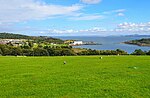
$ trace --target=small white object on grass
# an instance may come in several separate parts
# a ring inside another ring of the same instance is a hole
[[[100,57],[101,60],[103,57]]]
[[[66,64],[66,61],[64,61],[64,64]]]
[[[135,69],[137,69],[137,67],[132,67]]]

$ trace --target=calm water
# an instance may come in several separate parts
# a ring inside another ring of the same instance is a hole
[[[91,41],[102,44],[103,45],[89,45],[75,46],[73,47],[80,48],[87,48],[99,50],[112,50],[121,49],[127,51],[128,53],[132,53],[135,49],[143,49],[141,50],[146,51],[150,50],[150,47],[143,47],[134,45],[122,44],[121,42],[132,40],[136,39],[140,39],[144,37],[117,37],[119,36],[115,37],[110,36],[112,37],[99,37],[91,36],[89,37],[85,36],[87,37],[83,36],[85,37],[81,36],[83,37],[79,36],[66,37],[62,36],[64,37],[56,37],[58,38],[62,38],[60,39],[66,40],[70,39],[77,40],[87,41]]]

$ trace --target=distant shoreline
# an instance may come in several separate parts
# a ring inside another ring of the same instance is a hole
[[[143,47],[150,47],[150,44],[143,44],[145,43],[141,44],[143,43],[138,43],[126,42],[121,42],[124,44],[135,45]]]
[[[150,38],[146,38],[148,39],[144,38],[146,39],[142,38],[144,39],[134,40],[123,42],[125,44],[135,45],[145,47],[150,47]]]
[[[88,45],[103,45],[101,44],[96,43],[94,44],[83,44],[71,45],[69,46],[77,46]]]

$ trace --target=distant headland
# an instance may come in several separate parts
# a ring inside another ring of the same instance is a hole
[[[124,42],[122,43],[135,45],[142,46],[146,46],[150,47],[150,38],[142,38],[144,39],[133,40]]]

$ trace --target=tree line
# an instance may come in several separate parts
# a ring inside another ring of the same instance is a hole
[[[123,50],[119,49],[113,50],[100,50],[84,49],[83,51],[77,52],[73,51],[72,47],[70,46],[63,46],[57,47],[45,46],[43,47],[39,46],[35,48],[18,47],[16,47],[8,45],[0,45],[0,55],[5,56],[18,56],[16,55],[21,56],[64,56],[81,55],[129,55],[128,53]],[[143,51],[140,49],[135,50],[133,53],[129,54],[131,55],[150,55],[150,50],[148,51]]]
[[[43,47],[39,46],[35,48],[18,47],[16,47],[8,45],[0,45],[0,55],[5,56],[10,56],[8,55],[13,56],[18,56],[16,55],[21,56],[55,56],[70,55],[75,55],[73,51],[71,50],[69,46],[68,47],[64,46],[60,47],[55,47],[45,46]]]
[[[150,55],[150,50],[148,51],[142,51],[141,49],[137,49],[133,52],[130,54],[129,54],[125,51],[120,49],[112,50],[94,50],[88,49],[88,50],[77,53],[77,55]]]

